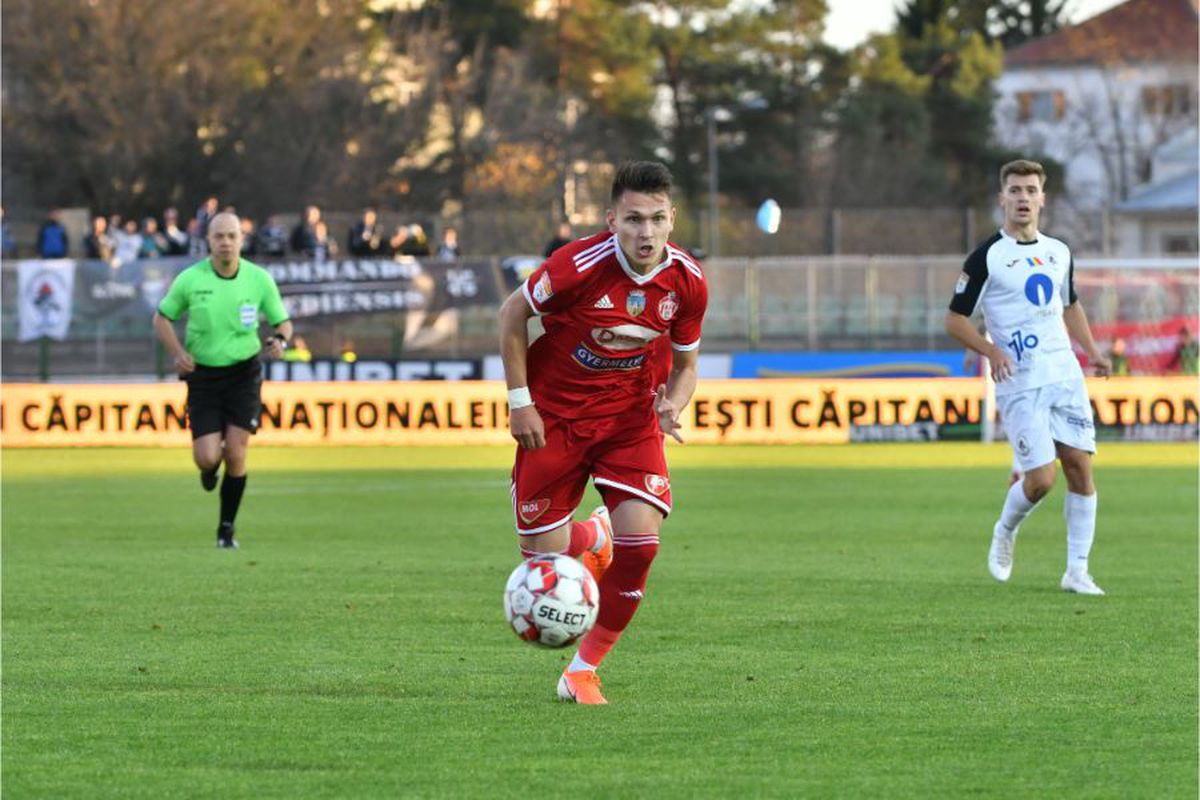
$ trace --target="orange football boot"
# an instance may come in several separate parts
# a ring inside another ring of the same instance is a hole
[[[560,678],[557,687],[558,697],[564,701],[590,705],[608,704],[601,692],[601,682],[595,670],[581,670],[573,672],[564,672]]]
[[[603,529],[606,539],[605,544],[598,553],[588,550],[582,554],[581,560],[598,584],[611,563],[613,556],[613,532],[610,516],[607,508],[603,504],[591,513],[589,521],[596,520]]]

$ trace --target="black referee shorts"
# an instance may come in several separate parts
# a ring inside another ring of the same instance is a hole
[[[226,367],[213,367],[197,365],[194,371],[185,377],[188,386],[187,405],[189,424],[193,439],[212,433],[222,432],[231,424],[255,434],[259,426],[261,407],[262,366],[258,356]]]

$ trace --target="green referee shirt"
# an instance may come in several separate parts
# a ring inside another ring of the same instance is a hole
[[[223,277],[213,268],[210,257],[187,268],[177,276],[158,307],[159,314],[172,321],[177,321],[184,312],[188,313],[185,347],[197,364],[213,367],[228,366],[251,358],[260,352],[262,345],[258,332],[260,310],[274,327],[289,319],[278,289],[269,272],[255,264],[240,258],[237,272],[231,277]]]

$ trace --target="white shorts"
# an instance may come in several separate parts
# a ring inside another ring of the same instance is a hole
[[[1055,442],[1095,454],[1095,432],[1092,412],[1084,381],[1076,379],[1047,385],[996,398],[1002,421],[1017,462],[1023,472],[1054,462],[1057,458]]]

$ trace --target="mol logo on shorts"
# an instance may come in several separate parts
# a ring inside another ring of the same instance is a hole
[[[533,522],[546,512],[549,509],[551,501],[548,497],[529,501],[520,501],[518,504],[518,513],[523,522],[527,524]]]
[[[646,489],[654,496],[661,496],[669,490],[669,481],[667,477],[655,474],[647,474],[644,479]]]

